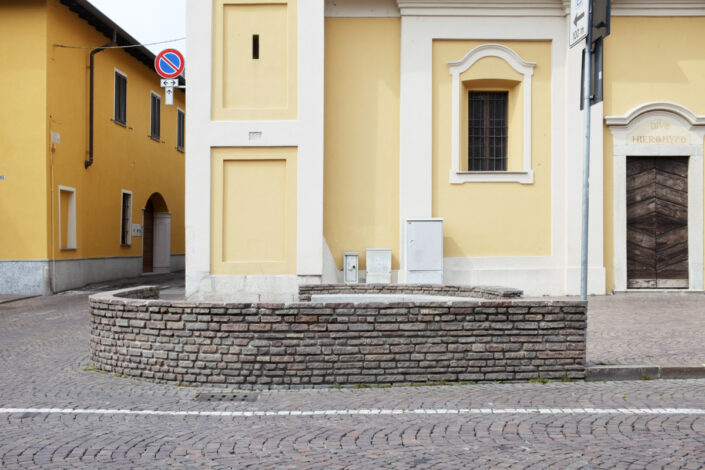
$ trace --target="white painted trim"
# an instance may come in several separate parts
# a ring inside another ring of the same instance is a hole
[[[120,231],[119,242],[121,246],[131,246],[132,219],[133,201],[133,194],[131,190],[121,189],[120,210]],[[122,235],[124,215],[123,210],[123,200],[125,194],[129,194],[129,220],[127,226],[127,239],[125,244],[122,244]]]
[[[446,0],[440,1],[418,0],[397,0],[402,16],[488,16],[525,17],[529,16],[562,17],[567,14],[563,0],[505,0],[501,1],[475,0]]]
[[[700,0],[612,0],[612,16],[701,16],[705,15],[705,2]]]
[[[705,136],[705,116],[697,116],[688,109],[675,103],[667,102],[651,102],[634,108],[624,116],[609,116],[604,119],[613,136],[614,212],[614,255],[615,291],[627,291],[627,248],[626,171],[627,157],[654,156],[688,156],[688,246],[689,268],[689,290],[702,291],[704,287],[703,271],[705,264],[703,246],[704,239],[703,230],[703,178],[704,174],[703,161],[703,140]],[[643,122],[652,119],[663,119],[673,123],[690,133],[691,143],[682,145],[655,145],[635,144],[629,143],[629,133]]]
[[[76,188],[60,185],[58,187],[59,192],[58,203],[58,220],[59,218],[58,228],[59,232],[58,237],[60,250],[73,250],[77,249],[76,226]],[[62,241],[61,237],[62,233],[62,226],[61,193],[62,191],[70,193],[69,200],[69,204],[66,223],[68,224],[67,233],[66,247],[62,247]]]
[[[117,68],[114,68],[113,81],[113,121],[121,125],[127,126],[127,93],[128,75]],[[115,114],[115,107],[116,101],[115,90],[116,86],[115,76],[117,73],[125,78],[125,122],[123,123],[117,120]]]
[[[532,111],[532,79],[535,63],[525,61],[512,49],[504,45],[488,43],[478,46],[468,52],[462,59],[448,63],[452,80],[452,161],[450,173],[450,184],[459,184],[470,182],[518,182],[524,184],[533,184],[533,173],[531,165],[532,131],[531,119]],[[460,110],[463,85],[460,79],[460,75],[468,70],[478,61],[490,57],[495,57],[504,61],[517,72],[523,76],[523,146],[522,165],[523,171],[519,172],[477,171],[460,171],[460,153],[462,130],[465,126],[460,121]]]
[[[379,18],[392,17],[399,17],[400,13],[395,0],[325,0],[325,17],[332,17]]]

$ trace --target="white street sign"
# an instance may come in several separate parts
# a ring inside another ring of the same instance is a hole
[[[174,87],[178,86],[179,79],[161,79],[161,87]]]
[[[571,0],[570,27],[570,35],[569,42],[571,48],[587,36],[588,20],[588,5],[591,0]]]

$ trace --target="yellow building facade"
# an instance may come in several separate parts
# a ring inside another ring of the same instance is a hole
[[[153,68],[154,55],[142,47],[100,50],[101,46],[124,46],[138,44],[135,40],[85,0],[12,0],[0,3],[0,28],[5,39],[0,46],[5,72],[0,79],[0,128],[0,211],[3,221],[0,233],[0,293],[46,293],[57,292],[98,281],[182,268],[184,263],[184,177],[185,93],[176,91],[173,106],[164,105],[164,91]],[[91,61],[93,70],[93,97],[91,101]]]
[[[580,287],[581,188],[584,117],[580,109],[582,43],[569,48],[570,0],[515,1],[334,0],[298,1],[191,0],[188,4],[189,51],[197,51],[189,92],[197,104],[189,107],[191,161],[187,163],[187,295],[197,298],[292,300],[300,283],[342,282],[344,253],[358,252],[361,278],[365,279],[367,248],[391,249],[392,282],[410,282],[412,248],[407,225],[417,219],[443,219],[441,282],[452,284],[504,285],[523,289],[527,294],[578,294]],[[589,293],[662,288],[703,291],[703,147],[705,52],[699,47],[705,27],[705,1],[671,2],[612,0],[612,34],[604,40],[604,101],[592,107],[589,279]]]

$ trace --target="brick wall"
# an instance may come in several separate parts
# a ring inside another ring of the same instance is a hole
[[[130,288],[90,297],[91,360],[98,369],[131,376],[169,382],[230,385],[245,388],[292,388],[364,384],[424,383],[431,381],[522,381],[540,377],[583,379],[585,374],[586,303],[578,301],[487,300],[472,302],[361,303],[353,304],[243,304],[148,300],[158,294],[158,288]]]
[[[522,297],[523,291],[516,289],[503,287],[485,286],[466,286],[423,284],[320,284],[316,285],[300,285],[299,290],[299,300],[309,302],[312,295],[331,294],[392,294],[425,295],[472,297],[487,299],[509,299]]]

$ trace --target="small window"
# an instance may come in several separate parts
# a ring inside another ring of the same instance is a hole
[[[150,137],[155,140],[160,141],[160,109],[161,97],[152,91],[151,96],[151,116]]]
[[[131,246],[131,227],[132,205],[132,194],[130,191],[122,190],[121,224],[121,233],[120,244],[123,246]]]
[[[506,171],[507,161],[507,112],[508,92],[476,92],[470,91],[468,109],[468,171]]]
[[[126,99],[127,77],[119,72],[115,71],[114,84],[114,121],[123,125],[126,125]]]
[[[185,122],[185,114],[183,110],[177,108],[177,146],[176,144],[177,149],[183,152],[184,150],[184,144]]]
[[[62,250],[71,250],[76,249],[76,192],[75,188],[59,186],[59,237],[59,248]]]

